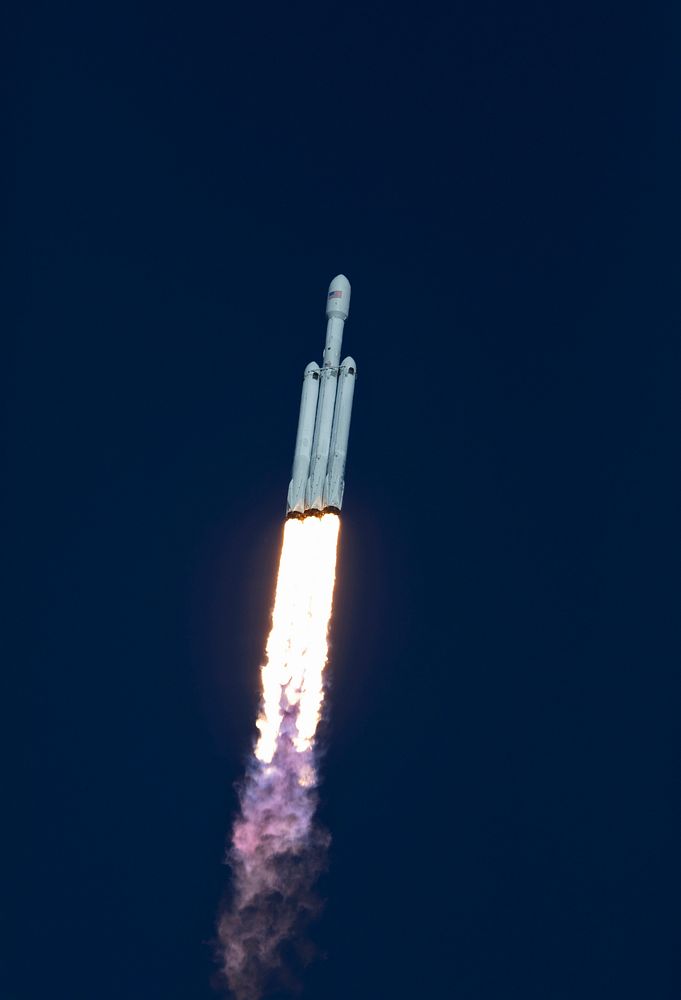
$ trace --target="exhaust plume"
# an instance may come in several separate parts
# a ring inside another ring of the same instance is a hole
[[[328,652],[328,630],[332,607],[339,519],[336,514],[286,520],[271,628],[266,649],[266,662],[261,669],[262,695],[257,742],[239,793],[240,811],[234,825],[226,859],[233,873],[233,896],[218,922],[219,958],[224,981],[238,1000],[258,1000],[274,982],[291,984],[291,965],[304,964],[310,956],[301,932],[320,907],[315,894],[315,882],[325,863],[329,836],[315,821],[317,775],[315,735],[322,709],[324,687],[323,674]]]

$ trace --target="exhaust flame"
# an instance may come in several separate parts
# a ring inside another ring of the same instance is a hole
[[[287,977],[282,951],[285,946],[290,957],[298,946],[298,958],[304,962],[304,945],[295,939],[317,908],[313,885],[324,866],[328,835],[314,823],[317,776],[313,743],[323,703],[323,674],[328,652],[328,630],[332,607],[339,519],[335,514],[286,521],[271,627],[262,671],[262,700],[255,751],[240,792],[240,814],[235,823],[227,860],[232,868],[234,892],[230,907],[221,914],[218,927],[220,958],[224,978],[237,1000],[258,1000],[274,976]]]
[[[319,518],[293,519],[286,521],[271,629],[267,644],[267,661],[262,670],[263,704],[257,724],[260,734],[255,753],[259,760],[269,763],[274,756],[284,717],[294,710],[296,717],[294,743],[297,750],[303,751],[311,747],[320,714],[323,695],[322,676],[328,653],[327,633],[332,607],[339,519],[335,514],[327,514]]]

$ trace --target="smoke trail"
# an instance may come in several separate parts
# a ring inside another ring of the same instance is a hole
[[[328,629],[332,607],[339,520],[335,514],[286,521],[266,662],[262,669],[262,704],[258,722],[259,738],[240,792],[240,813],[236,820],[227,857],[233,873],[233,901],[220,917],[218,931],[221,970],[236,1000],[258,1000],[271,982],[290,976],[286,955],[297,950],[297,961],[306,960],[301,933],[318,908],[313,886],[325,863],[328,834],[315,823],[317,774],[314,740],[323,702],[323,673],[328,651]]]

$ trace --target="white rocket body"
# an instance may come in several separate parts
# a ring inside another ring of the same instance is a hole
[[[344,492],[344,476],[357,365],[352,358],[340,359],[344,324],[348,317],[351,291],[350,284],[345,276],[339,274],[330,284],[327,299],[327,327],[322,369],[312,361],[305,369],[293,467],[287,502],[287,516],[303,516],[329,510],[340,511]]]

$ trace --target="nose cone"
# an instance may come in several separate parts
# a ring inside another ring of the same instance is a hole
[[[304,377],[310,375],[319,374],[320,370],[319,365],[314,361],[309,363],[306,367],[304,371]]]
[[[351,291],[351,287],[347,278],[342,273],[333,279],[328,289],[326,312],[327,317],[338,317],[344,320],[348,319]]]
[[[348,374],[352,375],[356,375],[356,362],[351,356],[347,356],[342,362],[341,366],[341,370],[347,370]]]

